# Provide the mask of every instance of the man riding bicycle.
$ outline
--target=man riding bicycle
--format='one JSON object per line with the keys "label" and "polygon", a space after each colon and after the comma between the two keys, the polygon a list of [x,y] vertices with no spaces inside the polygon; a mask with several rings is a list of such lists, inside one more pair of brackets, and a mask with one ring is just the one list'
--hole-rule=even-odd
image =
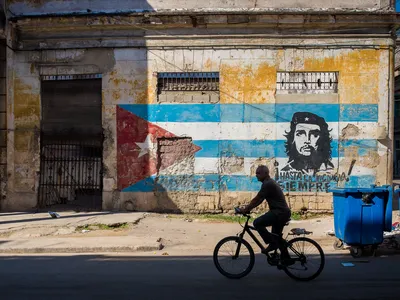
{"label": "man riding bicycle", "polygon": [[[282,245],[283,240],[281,236],[285,225],[290,220],[291,212],[284,195],[280,187],[269,175],[269,171],[268,167],[264,165],[260,165],[256,171],[256,177],[262,184],[261,188],[257,195],[254,197],[248,205],[240,209],[240,213],[248,213],[253,209],[261,204],[265,200],[267,201],[269,208],[268,212],[254,220],[253,225],[268,246],[265,250],[261,251],[265,254],[279,248],[283,259],[291,258],[287,252],[287,248]],[[272,226],[272,234],[265,228],[268,226]]]}

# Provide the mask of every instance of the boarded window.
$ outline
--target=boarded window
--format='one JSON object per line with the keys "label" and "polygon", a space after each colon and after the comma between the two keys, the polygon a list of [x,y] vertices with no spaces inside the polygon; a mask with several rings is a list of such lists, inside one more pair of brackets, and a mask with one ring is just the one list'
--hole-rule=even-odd
{"label": "boarded window", "polygon": [[157,74],[158,82],[157,80],[158,102],[161,103],[219,103],[219,72],[162,72]]}
{"label": "boarded window", "polygon": [[42,132],[48,135],[72,132],[78,133],[84,135],[97,135],[102,133],[102,118],[101,103],[102,99],[101,90],[101,79],[71,80],[62,80],[58,79],[53,81],[42,81],[42,115],[41,126]]}
{"label": "boarded window", "polygon": [[338,93],[338,72],[277,72],[277,81],[276,88],[278,94],[317,94]]}

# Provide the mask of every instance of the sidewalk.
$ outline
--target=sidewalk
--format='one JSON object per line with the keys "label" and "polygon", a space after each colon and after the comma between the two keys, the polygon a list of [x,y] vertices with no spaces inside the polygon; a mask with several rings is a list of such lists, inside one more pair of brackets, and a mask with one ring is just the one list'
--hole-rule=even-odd
{"label": "sidewalk", "polygon": [[[53,218],[47,213],[0,213],[0,253],[78,253],[137,252],[150,251],[164,253],[170,253],[182,251],[201,252],[211,253],[218,241],[227,236],[233,236],[242,230],[239,224],[205,219],[200,216],[191,216],[191,220],[185,215],[170,215],[142,213],[123,213],[101,212],[88,213],[60,212],[60,218]],[[285,236],[293,228],[304,228],[314,233],[308,237],[317,241],[323,247],[325,252],[335,252],[332,246],[335,238],[326,234],[333,230],[333,216],[319,218],[299,221],[291,221],[284,231]],[[393,221],[398,220],[398,216],[394,215]],[[249,242],[251,238],[245,237]]]}
{"label": "sidewalk", "polygon": [[[154,240],[141,238],[133,236],[126,237],[127,233],[125,230],[117,230],[122,225],[125,229],[138,223],[147,215],[144,213],[120,213],[100,212],[88,213],[60,212],[60,218],[53,218],[47,213],[0,213],[0,253],[73,253],[96,252],[118,252],[149,251],[158,250],[162,247],[160,242]],[[107,230],[99,230],[99,234],[93,235],[90,230],[81,228],[97,227],[94,224],[101,224],[102,228],[107,227]]]}

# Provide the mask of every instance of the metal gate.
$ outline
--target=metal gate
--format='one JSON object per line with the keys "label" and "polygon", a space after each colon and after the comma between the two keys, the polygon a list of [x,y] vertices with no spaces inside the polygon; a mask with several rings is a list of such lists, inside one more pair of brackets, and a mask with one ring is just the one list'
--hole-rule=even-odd
{"label": "metal gate", "polygon": [[68,136],[49,137],[42,133],[41,136],[41,157],[39,193],[39,206],[44,207],[59,204],[69,204],[75,206],[81,206],[86,208],[101,209],[102,177],[102,149],[103,135],[86,137]]}
{"label": "metal gate", "polygon": [[102,85],[101,76],[95,75],[42,76],[41,90],[42,110],[41,127],[40,178],[38,196],[38,203],[39,207],[53,206],[59,204],[66,204],[87,209],[101,209],[102,203],[102,157],[103,141],[102,118]]}

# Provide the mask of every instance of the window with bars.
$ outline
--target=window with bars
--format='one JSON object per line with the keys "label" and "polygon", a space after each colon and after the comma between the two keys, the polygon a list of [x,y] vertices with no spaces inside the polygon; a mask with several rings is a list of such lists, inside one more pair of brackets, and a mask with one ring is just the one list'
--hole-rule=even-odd
{"label": "window with bars", "polygon": [[158,102],[168,102],[175,103],[173,102],[186,103],[215,103],[219,102],[219,72],[161,72],[157,74],[157,86]]}
{"label": "window with bars", "polygon": [[338,93],[338,72],[277,72],[277,93],[285,94],[302,93],[314,93],[318,94],[331,93]]}

